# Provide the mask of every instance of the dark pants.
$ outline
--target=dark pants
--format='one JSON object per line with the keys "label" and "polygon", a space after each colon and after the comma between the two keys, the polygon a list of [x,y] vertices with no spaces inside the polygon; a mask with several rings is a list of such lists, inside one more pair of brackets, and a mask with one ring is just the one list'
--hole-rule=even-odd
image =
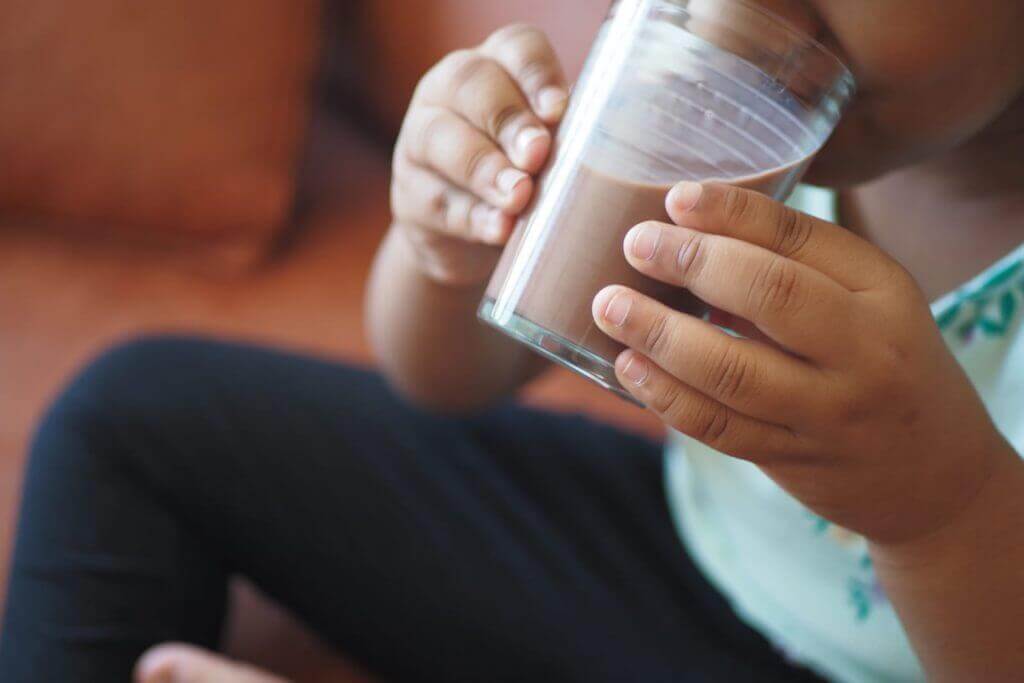
{"label": "dark pants", "polygon": [[232,574],[244,574],[347,654],[388,679],[456,681],[800,681],[812,677],[786,663],[761,637],[738,621],[723,598],[706,583],[684,553],[666,507],[659,445],[586,420],[508,407],[471,419],[445,419],[420,413],[399,402],[377,375],[337,365],[240,346],[172,339],[139,342],[110,351],[81,374],[53,407],[40,428],[30,460],[0,649],[0,680],[5,682],[127,681],[133,662],[147,646],[170,639],[217,647],[225,610],[226,582]]}

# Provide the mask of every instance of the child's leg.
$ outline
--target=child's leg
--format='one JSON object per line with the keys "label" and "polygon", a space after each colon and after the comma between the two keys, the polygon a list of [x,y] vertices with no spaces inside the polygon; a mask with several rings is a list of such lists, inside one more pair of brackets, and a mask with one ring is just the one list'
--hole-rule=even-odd
{"label": "child's leg", "polygon": [[343,650],[388,679],[489,680],[799,680],[763,641],[737,622],[684,558],[663,499],[658,445],[576,418],[506,408],[470,421],[430,417],[402,405],[372,373],[252,348],[181,340],[139,342],[110,353],[82,374],[49,413],[35,444],[28,475],[0,652],[0,679],[7,681],[125,681],[136,657],[153,643],[176,639],[215,647],[222,621],[226,578],[235,571],[248,576]]}

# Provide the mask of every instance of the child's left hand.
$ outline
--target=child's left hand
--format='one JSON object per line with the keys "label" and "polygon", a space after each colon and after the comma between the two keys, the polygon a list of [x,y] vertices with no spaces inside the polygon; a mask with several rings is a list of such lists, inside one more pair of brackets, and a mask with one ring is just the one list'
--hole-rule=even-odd
{"label": "child's left hand", "polygon": [[792,210],[757,193],[719,184],[687,184],[676,186],[666,201],[675,225],[648,223],[635,227],[625,239],[626,256],[632,266],[650,277],[682,287],[759,333],[736,339],[711,323],[674,310],[625,287],[608,287],[594,298],[594,316],[601,329],[630,348],[619,357],[616,367],[621,384],[670,426],[722,452],[754,462],[783,487],[817,513],[878,543],[911,540],[949,524],[981,488],[1006,446],[969,381],[945,345],[924,296],[910,274],[879,249],[842,228]]}

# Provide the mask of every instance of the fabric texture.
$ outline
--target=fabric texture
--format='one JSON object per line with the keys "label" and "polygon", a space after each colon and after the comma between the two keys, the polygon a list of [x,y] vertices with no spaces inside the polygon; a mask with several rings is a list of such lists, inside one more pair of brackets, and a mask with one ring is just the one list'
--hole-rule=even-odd
{"label": "fabric texture", "polygon": [[208,254],[215,273],[229,273],[265,257],[288,224],[311,111],[310,93],[320,56],[318,1],[230,0],[214,3],[198,0],[153,1],[141,12],[135,0],[101,0],[84,4],[39,0],[0,3],[0,40],[6,57],[0,63],[0,89],[18,96],[0,99],[0,213],[6,223],[40,226],[63,235],[123,240],[179,252]]}
{"label": "fabric texture", "polygon": [[377,375],[332,364],[248,347],[179,339],[140,341],[108,352],[76,379],[52,408],[39,431],[31,456],[0,648],[0,679],[7,683],[46,681],[126,681],[135,658],[151,644],[175,639],[215,648],[223,621],[226,580],[243,573],[337,647],[389,681],[804,681],[818,678],[788,663],[760,635],[740,622],[685,556],[665,502],[661,445],[581,419],[508,406],[471,419],[438,418],[415,411],[397,400]]}
{"label": "fabric texture", "polygon": [[[677,433],[670,438],[667,475],[670,503],[685,543],[698,566],[727,597],[742,618],[794,658],[827,677],[842,681],[917,681],[925,678],[903,629],[874,572],[865,540],[811,513],[752,464],[725,456]],[[1019,453],[1024,450],[1024,244],[969,283],[935,302],[931,308],[947,343],[979,391],[996,424]],[[831,222],[837,218],[834,193],[802,186],[789,204]]]}

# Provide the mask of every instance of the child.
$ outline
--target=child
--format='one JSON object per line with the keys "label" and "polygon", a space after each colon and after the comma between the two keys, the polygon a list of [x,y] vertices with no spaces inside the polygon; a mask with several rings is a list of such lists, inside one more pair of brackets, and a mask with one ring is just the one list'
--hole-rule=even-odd
{"label": "child", "polygon": [[[244,572],[343,650],[388,679],[487,680],[916,680],[1016,680],[1024,669],[1019,626],[1024,617],[1024,462],[1024,167],[1024,5],[1011,0],[881,3],[773,3],[775,9],[826,37],[858,75],[862,94],[814,168],[814,181],[845,186],[876,179],[813,207],[806,191],[795,199],[819,218],[725,185],[680,184],[665,199],[674,225],[649,223],[633,228],[623,245],[628,261],[644,274],[684,287],[721,312],[719,322],[749,332],[745,340],[617,286],[599,293],[592,310],[601,329],[629,347],[616,363],[621,382],[673,430],[664,471],[656,444],[581,420],[509,407],[478,413],[539,373],[544,363],[474,320],[483,287],[551,149],[551,128],[564,112],[567,88],[551,49],[540,32],[519,25],[501,30],[476,49],[451,54],[423,79],[394,152],[393,226],[379,253],[368,300],[369,326],[384,372],[406,397],[426,408],[476,417],[438,417],[398,403],[372,374],[250,348],[184,340],[145,341],[115,350],[91,366],[56,404],[40,432],[29,473],[0,656],[2,680],[122,680],[144,647],[169,638],[216,646],[228,573]],[[175,652],[155,651],[138,666],[142,680],[175,675]]]}

